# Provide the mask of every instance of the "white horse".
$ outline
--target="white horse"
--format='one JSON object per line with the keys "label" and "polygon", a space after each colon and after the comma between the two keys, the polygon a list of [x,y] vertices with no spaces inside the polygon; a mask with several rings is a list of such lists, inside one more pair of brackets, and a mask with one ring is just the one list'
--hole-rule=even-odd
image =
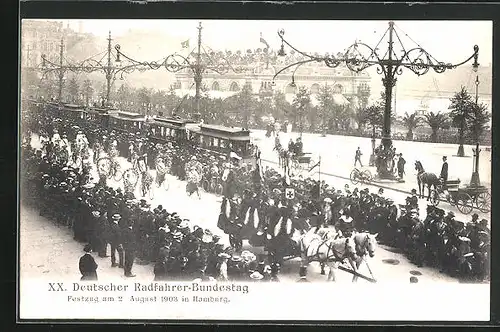
{"label": "white horse", "polygon": [[347,258],[354,272],[357,272],[356,261],[356,253],[354,241],[350,238],[331,239],[323,240],[319,235],[310,231],[302,236],[299,242],[302,262],[302,267],[307,267],[311,261],[316,261],[327,264],[329,268],[328,281],[335,281],[336,279],[334,270],[338,268],[339,263],[344,262]]}
{"label": "white horse", "polygon": [[[371,274],[372,274],[371,270],[366,260],[366,256],[368,255],[372,258],[374,258],[377,241],[376,239],[379,233],[373,235],[365,232],[363,233],[356,233],[351,236],[352,240],[355,245],[356,255],[356,269],[357,271],[364,260]],[[359,276],[354,275],[352,281],[356,282]]]}

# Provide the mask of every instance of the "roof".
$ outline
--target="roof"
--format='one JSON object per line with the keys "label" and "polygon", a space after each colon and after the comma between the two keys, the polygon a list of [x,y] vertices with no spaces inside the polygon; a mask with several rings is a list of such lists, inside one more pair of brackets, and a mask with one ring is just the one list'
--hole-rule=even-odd
{"label": "roof", "polygon": [[216,131],[230,133],[245,133],[249,135],[251,133],[247,130],[245,130],[240,127],[227,127],[219,125],[205,124],[203,124],[199,127],[201,127],[201,131],[204,132],[205,130],[210,131]]}
{"label": "roof", "polygon": [[200,132],[198,133],[204,136],[208,136],[217,138],[222,139],[227,139],[233,141],[246,141],[250,142],[250,136],[234,136],[229,133],[211,132]]}
{"label": "roof", "polygon": [[124,115],[123,113],[127,113],[125,112],[117,112],[119,113],[111,114],[110,115],[111,117],[123,120],[132,121],[145,121],[145,117],[141,115],[136,113],[131,113],[133,114],[137,114],[137,116]]}
{"label": "roof", "polygon": [[180,127],[181,126],[174,125],[171,123],[163,121],[161,121],[155,118],[153,118],[153,120],[149,123],[152,124],[161,125],[161,126],[175,129],[179,129]]}
{"label": "roof", "polygon": [[188,123],[195,123],[195,121],[186,119],[176,118],[171,118],[155,116],[153,119],[158,122],[167,123],[175,126],[180,127]]}
{"label": "roof", "polygon": [[200,134],[205,136],[209,136],[213,137],[233,140],[238,141],[250,141],[250,132],[241,128],[229,127],[219,125],[202,124],[200,127]]}
{"label": "roof", "polygon": [[140,114],[141,113],[130,112],[122,111],[118,111],[118,113],[117,115],[123,118],[139,119],[144,118],[144,115]]}
{"label": "roof", "polygon": [[85,109],[85,107],[83,106],[71,104],[64,104],[63,106],[64,110],[75,111],[84,111]]}

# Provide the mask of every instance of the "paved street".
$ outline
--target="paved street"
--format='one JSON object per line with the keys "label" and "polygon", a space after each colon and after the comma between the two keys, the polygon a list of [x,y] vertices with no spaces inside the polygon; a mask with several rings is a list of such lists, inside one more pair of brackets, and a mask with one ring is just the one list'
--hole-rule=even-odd
{"label": "paved street", "polygon": [[[80,244],[73,240],[71,231],[39,216],[37,212],[23,206],[21,212],[21,269],[22,277],[33,277],[41,275],[71,280],[79,279],[78,264],[78,259],[83,253],[82,249],[84,244]],[[202,193],[202,200],[194,196],[189,198],[185,192],[185,183],[169,175],[170,190],[156,189],[154,198],[151,202],[153,207],[161,204],[170,212],[176,211],[180,216],[188,218],[195,224],[211,230],[215,233],[222,236],[221,242],[227,244],[229,238],[216,227],[220,206],[220,197],[207,193]],[[432,268],[418,268],[412,264],[401,254],[394,249],[379,246],[374,258],[368,258],[370,267],[376,279],[382,283],[409,282],[410,272],[418,274],[419,282],[458,282],[457,280],[440,273]],[[123,272],[116,268],[111,268],[109,258],[95,258],[99,266],[98,272],[101,280],[106,280],[112,278],[123,278]],[[298,278],[299,260],[295,259],[286,263],[282,270],[281,277],[283,281],[293,281]],[[153,280],[152,265],[146,266],[135,264],[134,269],[138,279],[145,280]],[[320,275],[318,264],[312,263],[308,271],[308,279],[316,281],[326,280],[326,276]],[[351,282],[351,275],[340,270],[337,274],[337,282]],[[386,194],[391,197],[397,202],[403,202],[405,195],[400,193],[387,191]],[[331,177],[327,180],[335,186],[342,186],[346,181]],[[360,273],[370,275],[366,265],[362,265]],[[128,163],[124,158],[120,158],[122,169],[126,169]],[[121,185],[113,181],[109,181],[108,185],[116,188]],[[245,243],[245,247],[259,253],[262,248],[251,248]],[[425,203],[421,200],[420,205],[421,210],[425,210]],[[38,144],[34,138],[33,145]],[[359,282],[367,283],[360,278]]]}

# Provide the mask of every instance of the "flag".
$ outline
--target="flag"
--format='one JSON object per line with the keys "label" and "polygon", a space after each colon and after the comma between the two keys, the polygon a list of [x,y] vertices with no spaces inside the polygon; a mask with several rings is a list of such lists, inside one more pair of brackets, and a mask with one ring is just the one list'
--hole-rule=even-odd
{"label": "flag", "polygon": [[319,161],[309,169],[309,173],[310,172],[315,169],[315,168],[320,166],[321,161]]}
{"label": "flag", "polygon": [[269,45],[266,40],[262,37],[262,33],[260,33],[260,42],[266,45],[266,48],[269,49]]}
{"label": "flag", "polygon": [[289,171],[287,167],[285,167],[284,172],[285,173],[284,176],[284,186],[289,186],[291,185],[291,181],[289,175]]}
{"label": "flag", "polygon": [[189,48],[189,38],[188,40],[181,42],[182,49],[183,48]]}

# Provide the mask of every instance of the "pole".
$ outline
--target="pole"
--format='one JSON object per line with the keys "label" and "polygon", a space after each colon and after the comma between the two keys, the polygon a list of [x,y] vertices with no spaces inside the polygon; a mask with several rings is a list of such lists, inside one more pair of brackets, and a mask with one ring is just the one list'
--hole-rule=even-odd
{"label": "pole", "polygon": [[62,38],[61,37],[60,47],[59,64],[60,68],[59,69],[59,77],[58,96],[58,102],[61,103],[62,101],[62,93],[64,76],[63,63],[64,42]]}
{"label": "pole", "polygon": [[112,43],[111,35],[111,31],[109,31],[108,38],[107,62],[106,73],[106,83],[107,81],[106,90],[106,105],[110,105],[110,97],[112,81],[112,73],[111,54],[111,48],[112,50],[111,41]]}
{"label": "pole", "polygon": [[395,84],[393,60],[393,44],[394,22],[390,21],[389,24],[389,38],[388,59],[386,63],[385,77],[383,78],[383,82],[385,89],[385,104],[383,124],[383,132],[382,143],[385,150],[389,150],[392,146],[391,135],[391,118],[392,96],[392,89]]}
{"label": "pole", "polygon": [[202,25],[199,21],[198,32],[197,50],[196,63],[194,72],[195,88],[195,113],[198,114],[200,113],[200,92],[202,80],[202,74],[201,55]]}
{"label": "pole", "polygon": [[321,197],[321,154],[319,157],[319,163],[318,167],[319,167],[318,171],[318,175],[319,189],[319,194]]}

